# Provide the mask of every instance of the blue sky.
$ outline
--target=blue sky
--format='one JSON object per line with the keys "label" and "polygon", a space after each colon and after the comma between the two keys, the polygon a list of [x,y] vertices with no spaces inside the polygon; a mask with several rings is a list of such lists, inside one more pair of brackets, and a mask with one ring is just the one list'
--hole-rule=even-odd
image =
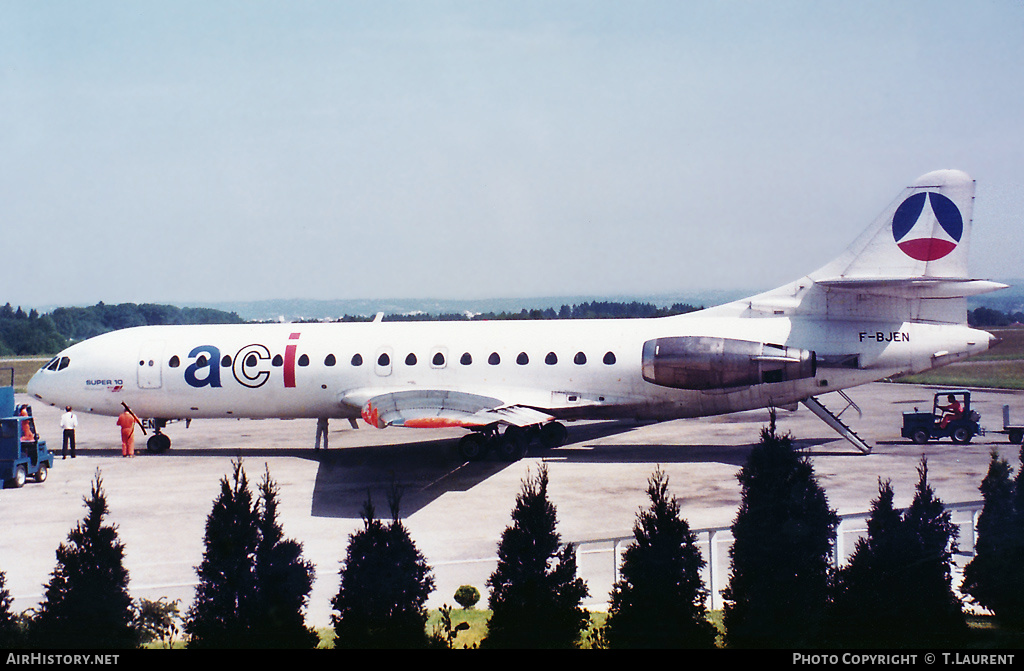
{"label": "blue sky", "polygon": [[831,261],[913,179],[936,168],[961,168],[978,180],[971,268],[978,277],[1018,278],[1024,244],[1024,4],[1017,2],[429,2],[0,1],[0,222],[22,247],[6,245],[3,302],[25,305],[246,300],[281,298],[485,297],[659,294],[718,287],[768,289]]}

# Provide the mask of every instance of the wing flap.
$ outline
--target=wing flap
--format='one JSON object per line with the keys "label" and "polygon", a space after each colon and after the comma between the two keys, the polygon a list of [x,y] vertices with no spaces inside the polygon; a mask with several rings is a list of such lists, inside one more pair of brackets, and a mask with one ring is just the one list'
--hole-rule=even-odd
{"label": "wing flap", "polygon": [[550,415],[523,406],[506,404],[494,397],[449,390],[425,389],[415,389],[380,394],[369,399],[362,405],[361,415],[366,422],[378,428],[389,426],[401,426],[413,428],[477,427],[498,422],[521,426],[539,423],[552,419]]}

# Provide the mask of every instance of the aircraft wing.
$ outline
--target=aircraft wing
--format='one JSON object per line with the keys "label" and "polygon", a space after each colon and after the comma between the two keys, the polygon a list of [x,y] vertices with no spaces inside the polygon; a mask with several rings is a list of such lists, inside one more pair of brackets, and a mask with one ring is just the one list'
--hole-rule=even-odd
{"label": "aircraft wing", "polygon": [[[498,398],[452,390],[430,389],[418,389],[390,392],[374,396],[361,403],[361,415],[366,422],[378,428],[389,426],[402,426],[415,428],[462,427],[484,426],[498,422],[519,426],[525,426],[541,423],[554,418],[550,415],[522,405],[505,403]],[[351,403],[359,395],[347,396],[342,402]]]}

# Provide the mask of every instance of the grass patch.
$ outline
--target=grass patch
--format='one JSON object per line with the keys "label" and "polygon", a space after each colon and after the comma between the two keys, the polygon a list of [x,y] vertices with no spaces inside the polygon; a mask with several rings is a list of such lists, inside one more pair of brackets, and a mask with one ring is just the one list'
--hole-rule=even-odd
{"label": "grass patch", "polygon": [[0,386],[7,386],[10,382],[10,372],[2,369],[14,368],[14,386],[17,393],[24,393],[29,379],[52,357],[11,357],[0,359]]}
{"label": "grass patch", "polygon": [[950,387],[1024,389],[1024,360],[982,361],[981,360],[954,364],[919,374],[903,376],[894,380],[901,383],[930,385]]}
{"label": "grass patch", "polygon": [[1024,389],[1024,328],[1014,327],[988,329],[990,333],[1002,340],[996,347],[965,362],[953,364],[940,368],[914,375],[903,376],[895,379],[895,382],[950,387],[1017,389]]}

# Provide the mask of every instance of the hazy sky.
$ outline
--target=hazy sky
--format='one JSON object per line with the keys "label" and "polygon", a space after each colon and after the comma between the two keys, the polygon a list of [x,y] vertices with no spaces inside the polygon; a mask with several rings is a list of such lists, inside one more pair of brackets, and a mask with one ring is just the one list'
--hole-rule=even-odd
{"label": "hazy sky", "polygon": [[664,293],[716,287],[766,289],[801,276],[837,256],[915,177],[938,168],[961,168],[977,179],[972,273],[998,279],[1024,276],[1024,2],[819,2],[616,2],[586,1],[362,2],[0,0],[0,220],[5,236],[1,301],[23,305],[242,300],[273,298],[484,297]]}

